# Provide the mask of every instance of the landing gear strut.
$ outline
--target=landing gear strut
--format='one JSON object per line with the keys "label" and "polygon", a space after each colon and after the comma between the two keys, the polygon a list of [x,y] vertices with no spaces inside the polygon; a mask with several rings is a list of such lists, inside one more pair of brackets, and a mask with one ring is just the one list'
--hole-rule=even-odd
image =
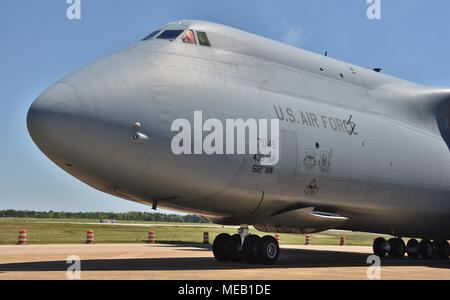
{"label": "landing gear strut", "polygon": [[450,244],[444,240],[436,240],[432,242],[428,239],[424,239],[419,243],[415,238],[408,241],[407,246],[402,238],[393,238],[387,241],[383,238],[376,238],[373,244],[373,248],[374,254],[380,257],[384,257],[387,255],[392,258],[400,259],[404,257],[407,252],[409,258],[416,259],[420,257],[424,259],[431,259],[435,257],[439,259],[448,259],[450,255]]}
{"label": "landing gear strut", "polygon": [[239,229],[239,233],[232,236],[228,234],[221,234],[214,240],[213,247],[213,253],[216,259],[222,262],[229,261],[236,262],[259,263],[269,265],[276,263],[280,252],[278,241],[274,237],[270,236],[261,237],[249,234],[249,230],[247,226],[243,226]]}

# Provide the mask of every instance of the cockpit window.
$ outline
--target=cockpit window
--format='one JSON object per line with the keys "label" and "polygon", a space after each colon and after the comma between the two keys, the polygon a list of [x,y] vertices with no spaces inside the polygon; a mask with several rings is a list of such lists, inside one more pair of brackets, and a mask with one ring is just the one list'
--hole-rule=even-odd
{"label": "cockpit window", "polygon": [[161,32],[162,31],[158,30],[153,32],[150,34],[150,35],[143,39],[144,40],[149,40],[153,38]]}
{"label": "cockpit window", "polygon": [[210,47],[211,45],[205,32],[201,32],[199,31],[198,30],[197,35],[199,42],[199,44],[203,46],[207,46]]}
{"label": "cockpit window", "polygon": [[194,33],[192,30],[188,30],[184,35],[182,38],[182,41],[185,43],[192,44],[196,44],[196,41]]}
{"label": "cockpit window", "polygon": [[172,40],[172,41],[176,39],[184,30],[166,30],[160,34],[157,38],[157,39],[161,39]]}

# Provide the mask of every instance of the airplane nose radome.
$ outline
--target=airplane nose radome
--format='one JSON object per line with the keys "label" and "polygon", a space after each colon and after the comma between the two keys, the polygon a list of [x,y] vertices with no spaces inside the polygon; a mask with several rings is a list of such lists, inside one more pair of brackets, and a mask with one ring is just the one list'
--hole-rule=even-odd
{"label": "airplane nose radome", "polygon": [[74,146],[81,134],[83,117],[82,104],[77,91],[70,85],[63,83],[57,83],[49,88],[42,94],[38,98],[32,105],[28,112],[27,121],[28,130],[32,138],[38,147],[48,156],[64,154]]}

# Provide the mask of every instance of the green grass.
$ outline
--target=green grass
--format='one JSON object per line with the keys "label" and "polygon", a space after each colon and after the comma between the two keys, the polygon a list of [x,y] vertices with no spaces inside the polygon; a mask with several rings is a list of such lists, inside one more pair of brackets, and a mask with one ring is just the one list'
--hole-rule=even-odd
{"label": "green grass", "polygon": [[[178,224],[181,226],[164,226],[168,223],[144,222],[121,222],[126,223],[146,224],[151,223],[156,225],[147,227],[143,226],[123,225],[107,225],[97,224],[99,220],[80,220],[68,219],[64,220],[54,219],[32,219],[0,218],[0,245],[12,245],[17,244],[19,229],[28,229],[28,244],[81,244],[86,241],[86,230],[95,230],[95,243],[144,243],[147,239],[148,231],[152,230],[156,232],[157,243],[202,243],[203,232],[208,231],[210,236],[211,243],[217,235],[224,232],[232,234],[236,233],[237,228],[231,227],[225,227],[217,226],[213,227],[209,224],[204,225],[210,227],[205,227],[200,224]],[[338,245],[341,236],[347,236],[347,245],[370,246],[377,235],[360,233],[331,231],[321,233],[312,235],[312,245]],[[303,244],[305,239],[304,235],[285,234],[281,234],[281,238],[282,244]],[[253,230],[252,233],[262,235],[266,235]],[[171,223],[171,225],[179,225],[176,223]]]}
{"label": "green grass", "polygon": [[[68,219],[46,218],[4,218],[0,217],[0,226],[2,223],[2,219],[3,221],[12,220],[16,220],[20,222],[33,223],[75,223],[86,224],[95,223],[99,224],[99,219]],[[119,224],[158,224],[162,225],[173,224],[182,224],[203,225],[198,223],[172,223],[168,222],[146,221],[139,221],[121,220],[117,220],[116,223]],[[211,225],[209,224],[203,224],[206,225]]]}

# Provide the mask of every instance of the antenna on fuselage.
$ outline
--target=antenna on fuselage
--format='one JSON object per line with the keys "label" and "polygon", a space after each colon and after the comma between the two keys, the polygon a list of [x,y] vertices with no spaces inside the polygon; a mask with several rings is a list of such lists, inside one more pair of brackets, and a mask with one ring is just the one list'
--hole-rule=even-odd
{"label": "antenna on fuselage", "polygon": [[373,68],[373,72],[374,71],[378,73],[381,73],[383,69],[381,68]]}

